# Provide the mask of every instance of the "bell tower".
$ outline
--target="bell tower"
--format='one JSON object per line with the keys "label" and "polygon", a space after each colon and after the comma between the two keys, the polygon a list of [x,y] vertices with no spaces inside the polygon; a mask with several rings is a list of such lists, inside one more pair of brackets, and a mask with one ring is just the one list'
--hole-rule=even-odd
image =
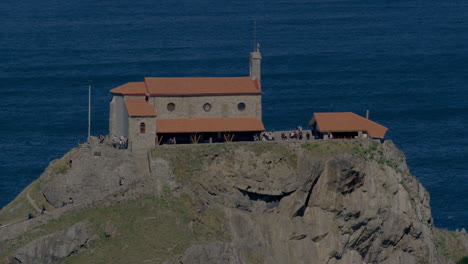
{"label": "bell tower", "polygon": [[262,57],[260,51],[260,44],[257,43],[254,51],[250,53],[250,76],[252,79],[253,80],[257,79],[259,83],[260,87],[261,85],[261,61]]}

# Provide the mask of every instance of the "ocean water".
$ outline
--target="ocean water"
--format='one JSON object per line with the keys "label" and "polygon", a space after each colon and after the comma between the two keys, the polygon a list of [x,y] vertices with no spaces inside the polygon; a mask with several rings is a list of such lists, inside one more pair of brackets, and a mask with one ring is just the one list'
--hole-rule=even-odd
{"label": "ocean water", "polygon": [[253,20],[257,25],[257,36],[262,52],[263,119],[267,130],[292,129],[298,125],[306,126],[313,112],[334,111],[352,111],[363,115],[368,108],[372,119],[390,128],[387,137],[406,153],[411,171],[431,194],[431,206],[436,226],[451,229],[468,228],[468,137],[465,130],[468,126],[468,2],[460,0],[443,1],[425,0],[390,1],[324,0],[276,0],[200,1],[178,0],[169,1],[129,0],[74,1],[68,0],[3,0],[0,5],[0,207],[6,205],[26,186],[39,176],[51,160],[58,158],[87,137],[87,86],[91,79],[93,88],[92,111],[92,135],[105,134],[108,128],[109,89],[130,81],[142,81],[144,76],[248,76],[248,56],[253,47]]}

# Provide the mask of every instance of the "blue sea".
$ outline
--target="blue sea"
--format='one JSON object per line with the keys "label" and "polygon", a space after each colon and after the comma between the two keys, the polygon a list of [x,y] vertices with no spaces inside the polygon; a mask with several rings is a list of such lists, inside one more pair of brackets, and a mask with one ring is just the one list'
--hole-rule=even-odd
{"label": "blue sea", "polygon": [[25,187],[39,176],[52,160],[58,158],[87,137],[88,82],[92,82],[92,135],[107,134],[109,89],[130,81],[142,81],[145,76],[248,76],[248,57],[254,46],[253,24],[256,20],[256,38],[260,44],[262,53],[263,121],[268,130],[294,129],[298,125],[306,126],[313,112],[350,111],[363,115],[368,108],[372,119],[390,128],[387,137],[406,153],[411,171],[430,192],[435,225],[447,229],[468,228],[468,67],[468,2],[464,0],[437,1],[433,0],[388,1],[384,0],[276,0],[200,1],[178,0],[167,1],[133,0],[21,0],[2,0],[0,7],[0,208],[10,202]]}

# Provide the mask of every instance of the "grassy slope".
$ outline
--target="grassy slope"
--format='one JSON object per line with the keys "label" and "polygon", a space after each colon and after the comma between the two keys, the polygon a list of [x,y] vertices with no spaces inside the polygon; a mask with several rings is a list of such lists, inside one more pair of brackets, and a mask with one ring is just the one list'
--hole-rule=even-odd
{"label": "grassy slope", "polygon": [[[89,250],[78,255],[67,258],[64,263],[160,263],[180,254],[193,243],[206,243],[213,240],[224,240],[229,238],[221,225],[223,216],[220,211],[208,210],[202,213],[198,213],[191,198],[187,194],[177,198],[169,195],[160,198],[148,197],[125,202],[112,206],[83,213],[79,220],[86,220],[91,223],[95,231],[102,238],[92,247],[96,250]],[[104,236],[104,227],[109,220],[116,228],[116,235],[109,237]]]}
{"label": "grassy slope", "polygon": [[172,168],[174,172],[176,181],[180,184],[184,184],[189,183],[192,176],[201,172],[203,168],[203,164],[213,159],[213,156],[229,153],[233,155],[236,150],[241,150],[247,152],[251,152],[258,157],[266,153],[273,153],[278,156],[283,158],[280,160],[287,163],[290,168],[295,169],[297,161],[297,156],[295,152],[291,152],[286,144],[280,144],[257,142],[259,143],[235,143],[213,144],[185,145],[180,145],[168,147],[155,148],[152,152],[152,159],[159,158],[169,160]]}
{"label": "grassy slope", "polygon": [[[2,259],[14,252],[17,248],[40,236],[63,230],[75,223],[83,221],[89,224],[92,232],[101,238],[92,246],[92,250],[87,250],[80,254],[66,258],[64,263],[160,263],[180,254],[192,244],[198,244],[216,240],[229,240],[229,235],[222,225],[223,214],[218,210],[211,208],[199,213],[197,209],[198,201],[194,201],[187,194],[176,197],[172,196],[168,191],[161,197],[142,197],[138,199],[125,201],[108,207],[92,209],[55,219],[46,225],[23,235],[14,242],[8,243],[1,246],[7,251],[0,257]],[[109,222],[116,228],[116,233],[109,237],[105,237],[104,230]]]}
{"label": "grassy slope", "polygon": [[0,210],[0,224],[4,225],[22,220],[27,219],[29,213],[35,215],[39,214],[39,213],[28,200],[27,196],[28,194],[35,204],[41,209],[43,205],[47,210],[52,210],[54,207],[47,202],[44,197],[40,191],[40,179],[37,179],[23,190],[13,201]]}

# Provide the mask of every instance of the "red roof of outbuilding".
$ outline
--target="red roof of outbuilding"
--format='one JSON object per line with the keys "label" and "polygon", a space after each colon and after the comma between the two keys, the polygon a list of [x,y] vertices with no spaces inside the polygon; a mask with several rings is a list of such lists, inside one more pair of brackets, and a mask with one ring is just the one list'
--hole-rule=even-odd
{"label": "red roof of outbuilding", "polygon": [[198,118],[194,119],[181,118],[177,119],[157,119],[156,122],[157,133],[184,133],[207,132],[232,132],[255,131],[264,131],[265,129],[261,120],[257,118]]}
{"label": "red roof of outbuilding", "polygon": [[194,77],[172,78],[164,78],[146,77],[145,81],[148,91],[151,95],[168,96],[199,95],[240,94],[262,94],[257,80],[253,80],[249,77]]}
{"label": "red roof of outbuilding", "polygon": [[315,123],[317,123],[317,129],[322,132],[344,132],[367,131],[370,137],[379,138],[384,138],[388,128],[351,112],[339,112],[335,113],[315,113],[309,123],[309,126],[311,126]]}
{"label": "red roof of outbuilding", "polygon": [[144,99],[127,99],[125,100],[125,104],[128,114],[128,116],[139,116],[152,117],[156,116],[155,106],[151,104],[150,104]]}

